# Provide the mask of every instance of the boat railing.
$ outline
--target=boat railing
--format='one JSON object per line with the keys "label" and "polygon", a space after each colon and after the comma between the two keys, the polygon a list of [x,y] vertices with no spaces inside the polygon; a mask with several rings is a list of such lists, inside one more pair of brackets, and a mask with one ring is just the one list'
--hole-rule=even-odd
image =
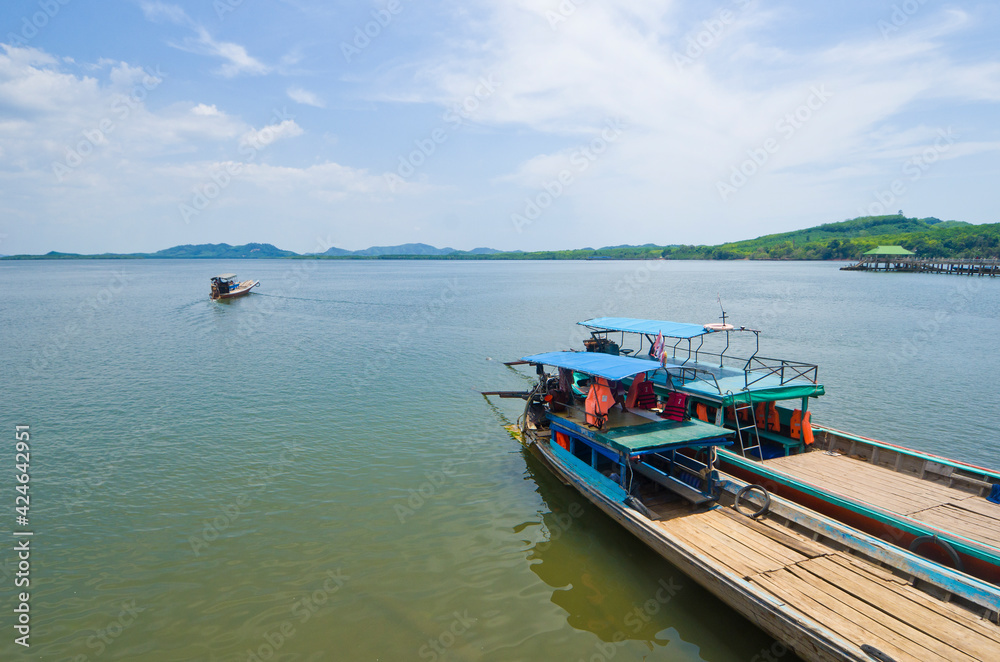
{"label": "boat railing", "polygon": [[747,360],[744,368],[745,378],[745,384],[747,388],[769,376],[778,376],[781,385],[797,380],[804,379],[814,384],[818,381],[818,365],[814,364],[755,356]]}
{"label": "boat railing", "polygon": [[[721,396],[722,391],[715,374],[710,371],[692,366],[678,365],[669,365],[665,367],[668,380],[672,381],[674,377],[679,377],[682,386],[687,383],[695,381],[703,381],[707,383],[711,383]],[[677,370],[677,373],[671,372],[671,370]]]}
{"label": "boat railing", "polygon": [[678,368],[693,370],[710,375],[715,379],[715,375],[703,368],[695,368],[688,366],[688,361],[693,361],[698,363],[716,365],[720,368],[728,368],[744,373],[744,387],[747,388],[770,376],[777,376],[781,385],[797,380],[803,379],[815,384],[818,379],[818,365],[809,363],[764,357],[753,355],[750,359],[729,354],[700,351],[696,353],[692,351],[686,358],[683,351],[673,353],[672,359],[683,361],[674,365]]}

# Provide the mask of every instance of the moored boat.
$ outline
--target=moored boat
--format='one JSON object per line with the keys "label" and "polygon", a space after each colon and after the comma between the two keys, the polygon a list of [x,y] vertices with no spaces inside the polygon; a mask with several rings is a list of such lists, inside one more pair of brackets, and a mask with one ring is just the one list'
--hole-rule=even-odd
{"label": "moored boat", "polygon": [[[808,661],[991,660],[1000,645],[1000,589],[884,542],[717,470],[723,447],[738,443],[736,432],[690,416],[684,408],[669,405],[654,412],[646,388],[667,370],[647,360],[593,352],[554,352],[523,357],[521,363],[535,365],[539,378],[534,390],[521,394],[527,401],[519,428],[512,430],[551,471],[686,574]],[[627,394],[616,390],[615,384],[631,380]]]}
{"label": "moored boat", "polygon": [[[659,364],[662,369],[651,378],[655,412],[670,403],[699,419],[733,431],[736,439],[732,448],[719,450],[719,466],[736,477],[766,486],[769,490],[871,534],[1000,586],[1000,472],[811,423],[809,400],[825,394],[815,364],[759,356],[759,331],[727,324],[703,325],[625,318],[598,318],[579,323],[592,331],[586,349],[613,354],[628,353]],[[753,334],[754,350],[748,359],[729,355],[731,333]],[[717,339],[724,346],[711,352],[705,344]],[[635,349],[621,349],[628,342],[635,343]]]}
{"label": "moored boat", "polygon": [[211,284],[210,297],[214,300],[236,298],[250,293],[253,288],[259,286],[259,281],[248,280],[241,282],[236,281],[236,274],[222,274],[211,278]]}

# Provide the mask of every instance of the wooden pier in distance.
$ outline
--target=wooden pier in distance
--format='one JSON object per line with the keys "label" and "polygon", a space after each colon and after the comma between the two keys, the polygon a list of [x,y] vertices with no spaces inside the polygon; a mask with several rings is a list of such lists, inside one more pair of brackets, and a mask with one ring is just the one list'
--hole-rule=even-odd
{"label": "wooden pier in distance", "polygon": [[856,271],[923,273],[950,274],[976,276],[1000,276],[1000,258],[920,258],[909,256],[866,255],[856,264],[844,267],[840,270]]}

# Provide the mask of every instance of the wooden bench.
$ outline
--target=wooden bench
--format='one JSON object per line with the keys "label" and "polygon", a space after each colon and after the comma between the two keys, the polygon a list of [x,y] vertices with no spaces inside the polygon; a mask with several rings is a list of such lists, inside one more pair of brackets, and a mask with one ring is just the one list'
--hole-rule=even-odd
{"label": "wooden bench", "polygon": [[783,436],[768,430],[763,430],[758,428],[757,433],[760,438],[779,444],[783,447],[785,456],[792,454],[789,452],[794,449],[800,449],[805,445],[802,441]]}

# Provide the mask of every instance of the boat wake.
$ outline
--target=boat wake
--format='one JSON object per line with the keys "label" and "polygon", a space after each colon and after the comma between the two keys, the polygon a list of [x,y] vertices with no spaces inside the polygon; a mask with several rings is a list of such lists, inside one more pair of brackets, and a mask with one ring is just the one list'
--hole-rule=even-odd
{"label": "boat wake", "polygon": [[360,301],[355,301],[332,299],[323,299],[299,297],[288,296],[282,295],[268,294],[260,292],[255,292],[254,295],[274,298],[325,303],[337,303],[359,305],[400,307],[399,304],[391,303],[366,302]]}

